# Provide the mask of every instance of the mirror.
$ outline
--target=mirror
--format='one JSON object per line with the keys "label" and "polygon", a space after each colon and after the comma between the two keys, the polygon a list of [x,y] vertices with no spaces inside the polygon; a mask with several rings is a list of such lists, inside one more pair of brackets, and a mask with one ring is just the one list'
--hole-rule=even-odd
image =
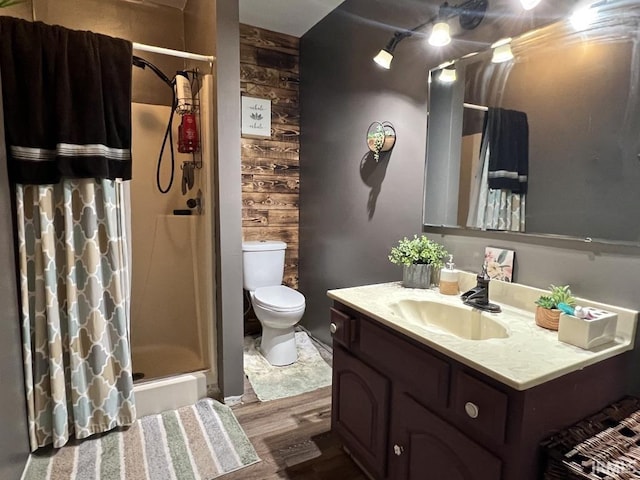
{"label": "mirror", "polygon": [[[429,86],[429,112],[424,214],[424,225],[504,231],[520,231],[526,234],[547,234],[609,242],[640,244],[640,3],[604,1],[588,29],[578,30],[567,20],[523,35],[511,41],[512,61],[492,63],[493,49],[466,56],[431,71]],[[523,190],[492,186],[492,174],[524,178]],[[501,140],[518,147],[519,155],[499,147]],[[453,82],[449,71],[441,80],[441,72],[453,68],[457,71]],[[492,119],[503,118],[500,128]],[[499,216],[498,223],[487,220]]]}

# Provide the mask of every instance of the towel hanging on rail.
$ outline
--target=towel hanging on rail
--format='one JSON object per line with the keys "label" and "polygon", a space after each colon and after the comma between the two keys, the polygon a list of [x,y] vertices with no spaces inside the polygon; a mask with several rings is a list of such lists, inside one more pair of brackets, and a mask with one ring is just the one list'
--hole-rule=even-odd
{"label": "towel hanging on rail", "polygon": [[498,108],[489,108],[484,121],[483,135],[489,143],[489,170],[488,177],[489,187],[493,189],[507,189],[514,193],[526,193],[528,182],[529,152],[529,133],[527,115],[523,112]]}
{"label": "towel hanging on rail", "polygon": [[73,30],[9,17],[0,17],[0,67],[6,124],[6,133],[9,174],[13,182],[25,184],[57,184],[61,178],[131,178],[131,80],[132,44],[128,41],[90,32]]}

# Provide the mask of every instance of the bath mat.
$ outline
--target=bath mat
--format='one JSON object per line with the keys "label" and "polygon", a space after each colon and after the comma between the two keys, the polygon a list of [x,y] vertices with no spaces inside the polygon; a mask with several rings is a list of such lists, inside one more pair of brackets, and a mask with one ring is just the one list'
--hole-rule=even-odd
{"label": "bath mat", "polygon": [[306,332],[295,332],[298,355],[298,361],[292,365],[280,367],[272,366],[262,355],[258,350],[260,338],[245,337],[244,346],[244,370],[259,400],[266,401],[293,396],[312,391],[325,386],[331,385],[332,369],[322,358]]}
{"label": "bath mat", "polygon": [[141,418],[129,428],[76,442],[59,449],[30,455],[21,480],[117,480],[209,480],[258,462],[259,458],[229,407],[207,397],[193,405]]}

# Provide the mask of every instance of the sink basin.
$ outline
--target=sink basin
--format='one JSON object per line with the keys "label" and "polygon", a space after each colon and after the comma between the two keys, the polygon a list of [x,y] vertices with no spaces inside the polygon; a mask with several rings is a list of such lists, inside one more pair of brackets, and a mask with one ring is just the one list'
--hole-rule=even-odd
{"label": "sink basin", "polygon": [[494,338],[506,338],[510,335],[503,325],[491,318],[489,314],[467,307],[431,301],[419,300],[401,300],[390,305],[393,312],[412,324],[428,328],[432,327],[444,332],[464,339],[475,340],[484,340]]}

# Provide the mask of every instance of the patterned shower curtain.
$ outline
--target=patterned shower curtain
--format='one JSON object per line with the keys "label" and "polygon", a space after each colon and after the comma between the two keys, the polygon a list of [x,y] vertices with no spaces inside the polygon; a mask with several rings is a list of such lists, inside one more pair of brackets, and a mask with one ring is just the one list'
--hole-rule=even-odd
{"label": "patterned shower curtain", "polygon": [[56,447],[62,447],[72,435],[79,439],[120,426],[129,425],[135,421],[135,414],[129,335],[129,267],[122,182],[106,179],[66,179],[55,185],[16,185],[16,192],[24,358],[31,450],[52,443]]}
{"label": "patterned shower curtain", "polygon": [[529,134],[527,115],[523,112],[490,107],[485,115],[479,157],[474,161],[468,216],[466,226],[483,230],[500,230],[518,232],[525,232],[526,206],[526,196],[528,180]]}
{"label": "patterned shower curtain", "polygon": [[474,187],[478,194],[472,197],[467,226],[484,230],[497,230],[519,232],[525,232],[526,204],[526,193],[515,193],[508,189],[489,189],[489,163],[490,147],[486,146],[484,157],[481,161],[482,169],[478,184]]}

